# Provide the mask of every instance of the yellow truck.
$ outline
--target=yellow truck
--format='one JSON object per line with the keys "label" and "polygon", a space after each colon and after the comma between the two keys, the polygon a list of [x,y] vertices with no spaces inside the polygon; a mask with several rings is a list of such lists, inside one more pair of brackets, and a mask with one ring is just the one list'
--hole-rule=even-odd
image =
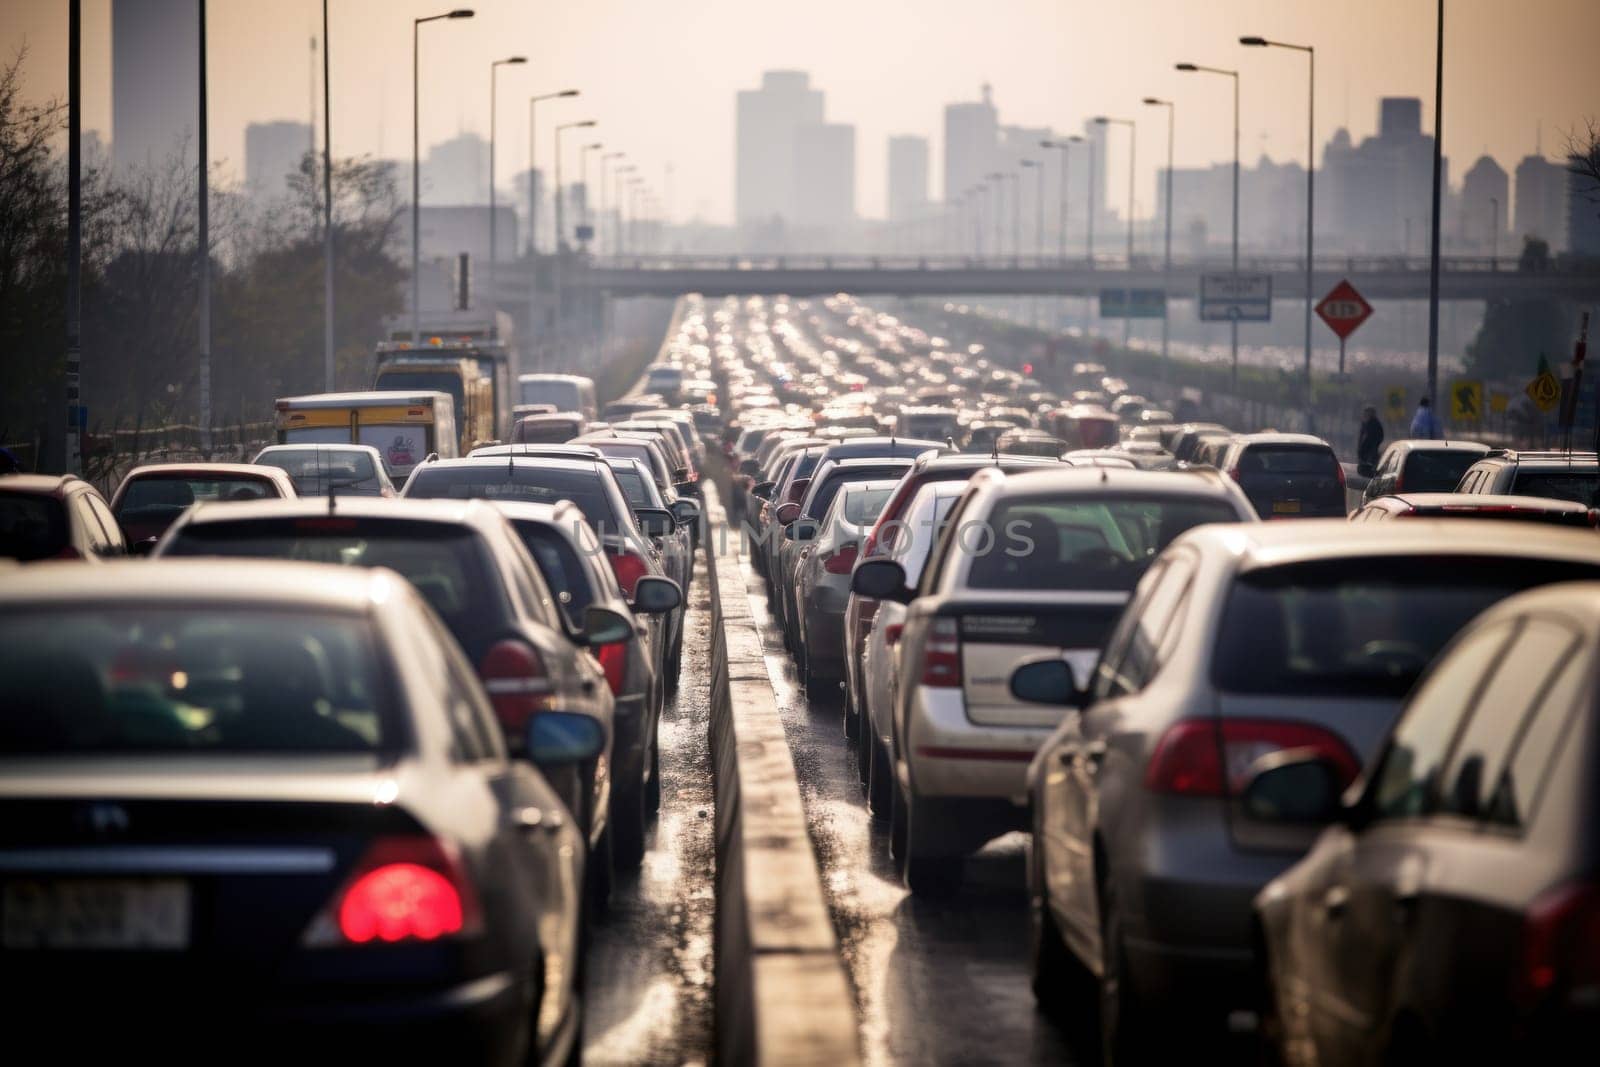
{"label": "yellow truck", "polygon": [[438,390],[452,395],[460,448],[463,454],[479,445],[506,440],[512,424],[507,346],[497,341],[465,335],[458,337],[429,336],[417,347],[405,341],[384,342],[377,345],[373,388],[379,390]]}
{"label": "yellow truck", "polygon": [[318,443],[356,443],[374,446],[383,458],[391,479],[399,483],[430,454],[449,459],[462,454],[455,419],[455,403],[450,394],[440,391],[375,391],[320,394],[276,399],[275,404],[276,441],[281,444]]}

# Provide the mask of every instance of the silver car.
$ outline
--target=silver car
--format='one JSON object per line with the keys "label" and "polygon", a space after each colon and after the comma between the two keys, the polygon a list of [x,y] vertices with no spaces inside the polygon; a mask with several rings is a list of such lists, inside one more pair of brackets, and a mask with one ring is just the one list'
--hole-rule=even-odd
{"label": "silver car", "polygon": [[850,593],[850,577],[863,540],[899,482],[895,479],[848,483],[840,490],[809,542],[801,549],[795,577],[799,658],[801,671],[808,690],[819,692],[827,685],[841,681],[844,668],[843,618]]}
{"label": "silver car", "polygon": [[[1318,828],[1250,817],[1239,800],[1257,760],[1287,750],[1314,752],[1335,766],[1347,785],[1374,754],[1417,677],[1456,631],[1493,602],[1534,585],[1600,576],[1600,547],[1592,533],[1508,523],[1420,520],[1357,524],[1336,520],[1211,526],[1180,537],[1149,569],[1110,636],[1084,694],[1059,662],[1036,662],[1017,669],[1010,686],[1017,698],[1074,705],[1028,767],[1033,836],[1029,869],[1035,993],[1045,1004],[1096,1004],[1085,977],[1098,979],[1100,1026],[1114,1058],[1147,1055],[1153,1022],[1181,1012],[1213,1025],[1256,1007],[1250,909],[1257,892],[1305,853]],[[1186,1040],[1205,1033],[1189,1026]]]}

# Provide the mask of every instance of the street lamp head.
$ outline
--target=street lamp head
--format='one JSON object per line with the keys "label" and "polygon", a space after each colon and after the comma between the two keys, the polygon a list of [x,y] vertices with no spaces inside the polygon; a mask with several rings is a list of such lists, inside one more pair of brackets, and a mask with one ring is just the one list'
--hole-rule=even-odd
{"label": "street lamp head", "polygon": [[1106,116],[1095,116],[1092,121],[1096,124],[1101,125],[1107,125],[1111,120]]}
{"label": "street lamp head", "polygon": [[527,63],[527,57],[518,55],[520,56],[512,56],[500,61],[502,64],[518,65]]}
{"label": "street lamp head", "polygon": [[1084,139],[1081,135],[1072,135],[1066,139],[1070,143],[1083,143]]}
{"label": "street lamp head", "polygon": [[1199,68],[1195,64],[1187,62],[1175,63],[1175,70],[1182,72],[1196,72]]}
{"label": "street lamp head", "polygon": [[1039,143],[1040,147],[1051,149],[1058,147],[1057,142],[1050,140],[1041,140]]}
{"label": "street lamp head", "polygon": [[1259,47],[1266,47],[1269,43],[1265,38],[1258,36],[1240,36],[1239,43],[1244,46]]}
{"label": "street lamp head", "polygon": [[574,97],[579,95],[579,90],[575,89],[567,89],[554,94],[557,98]]}
{"label": "street lamp head", "polygon": [[1143,104],[1150,106],[1167,106],[1169,102],[1168,101],[1153,97],[1147,97],[1143,99]]}
{"label": "street lamp head", "polygon": [[596,120],[583,120],[572,124],[578,128],[584,128],[593,127],[598,124]]}
{"label": "street lamp head", "polygon": [[448,13],[447,18],[454,19],[462,19],[475,17],[473,9],[455,9]]}
{"label": "street lamp head", "polygon": [[1037,161],[1029,159],[1019,160],[1020,166],[1027,168],[1032,168],[1041,166],[1041,164]]}

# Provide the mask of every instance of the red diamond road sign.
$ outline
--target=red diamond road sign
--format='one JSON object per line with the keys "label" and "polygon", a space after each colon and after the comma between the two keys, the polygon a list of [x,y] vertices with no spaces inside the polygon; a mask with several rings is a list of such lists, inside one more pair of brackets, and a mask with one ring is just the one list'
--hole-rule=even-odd
{"label": "red diamond road sign", "polygon": [[1317,313],[1342,342],[1373,314],[1372,307],[1347,280],[1341,280],[1323,299],[1315,308]]}

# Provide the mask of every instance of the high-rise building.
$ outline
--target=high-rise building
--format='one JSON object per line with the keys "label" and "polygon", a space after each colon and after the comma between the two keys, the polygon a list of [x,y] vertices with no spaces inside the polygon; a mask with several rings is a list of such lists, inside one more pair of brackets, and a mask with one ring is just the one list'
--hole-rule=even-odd
{"label": "high-rise building", "polygon": [[[1324,248],[1373,252],[1398,251],[1416,253],[1426,248],[1431,219],[1433,138],[1421,130],[1422,103],[1418,98],[1381,98],[1378,134],[1354,146],[1347,131],[1338,130],[1326,148],[1318,181],[1318,241]],[[1242,219],[1249,220],[1257,207],[1247,198],[1241,207]],[[1303,227],[1303,207],[1296,225]],[[1443,187],[1450,188],[1446,171]]]}
{"label": "high-rise building", "polygon": [[793,222],[796,210],[796,132],[801,126],[821,124],[824,120],[824,93],[809,87],[809,75],[802,71],[766,71],[759,89],[737,92],[736,161],[736,220],[741,224],[768,224],[775,220]]}
{"label": "high-rise building", "polygon": [[795,194],[794,223],[801,227],[835,230],[851,225],[855,218],[855,126],[831,123],[802,124],[795,130],[793,151],[795,168],[793,179]]}
{"label": "high-rise building", "polygon": [[1567,231],[1566,208],[1567,177],[1561,164],[1537,154],[1524,157],[1515,170],[1515,221],[1513,232],[1518,239],[1534,237],[1546,240],[1553,252],[1565,247]]}
{"label": "high-rise building", "polygon": [[992,98],[992,87],[986,83],[982,88],[982,101],[948,104],[945,109],[944,142],[944,181],[942,195],[944,202],[953,203],[969,189],[986,181],[985,176],[995,170],[998,141],[998,116]]}
{"label": "high-rise building", "polygon": [[1483,155],[1464,173],[1462,189],[1457,204],[1459,215],[1457,233],[1463,244],[1481,251],[1488,251],[1497,246],[1497,235],[1504,232],[1505,221],[1510,215],[1510,183],[1508,173],[1488,155]]}
{"label": "high-rise building", "polygon": [[1588,257],[1600,257],[1600,185],[1594,178],[1578,172],[1579,157],[1569,157],[1569,166],[1567,170],[1568,250],[1577,255]]}
{"label": "high-rise building", "polygon": [[929,145],[926,138],[917,136],[891,136],[888,141],[888,158],[887,217],[893,221],[911,220],[922,216],[927,211],[929,170]]}
{"label": "high-rise building", "polygon": [[[486,204],[488,199],[488,142],[476,133],[464,132],[449,140],[432,145],[421,165],[424,201],[436,204]],[[572,161],[574,168],[577,162],[575,156]]]}
{"label": "high-rise building", "polygon": [[146,167],[166,165],[181,150],[185,166],[192,166],[197,152],[195,137],[198,125],[198,9],[193,0],[112,0],[112,152],[117,167]]}
{"label": "high-rise building", "polygon": [[294,121],[275,121],[248,124],[245,129],[245,167],[247,192],[256,197],[277,197],[284,193],[286,176],[298,170],[305,154],[314,150],[311,128],[308,124]]}

